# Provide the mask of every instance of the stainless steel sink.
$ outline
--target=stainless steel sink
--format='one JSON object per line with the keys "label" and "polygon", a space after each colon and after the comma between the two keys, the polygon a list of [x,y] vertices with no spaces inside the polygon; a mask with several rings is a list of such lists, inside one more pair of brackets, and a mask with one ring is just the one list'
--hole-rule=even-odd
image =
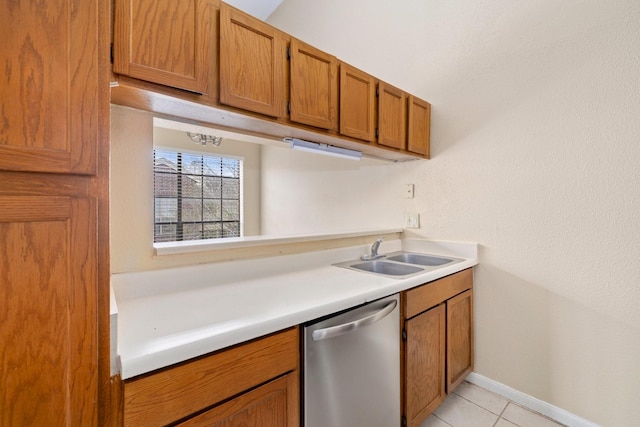
{"label": "stainless steel sink", "polygon": [[455,260],[451,258],[413,253],[401,253],[397,255],[388,256],[387,259],[394,261],[411,264],[414,264],[426,266],[439,266],[450,263]]}
{"label": "stainless steel sink", "polygon": [[351,268],[379,274],[394,276],[403,276],[417,273],[425,269],[412,265],[395,263],[375,260],[377,261],[368,261],[356,263],[348,266]]}
{"label": "stainless steel sink", "polygon": [[382,259],[364,261],[362,260],[353,260],[332,264],[335,266],[368,273],[399,279],[404,279],[414,275],[421,274],[464,261],[465,259],[446,256],[442,256],[401,251],[385,254]]}

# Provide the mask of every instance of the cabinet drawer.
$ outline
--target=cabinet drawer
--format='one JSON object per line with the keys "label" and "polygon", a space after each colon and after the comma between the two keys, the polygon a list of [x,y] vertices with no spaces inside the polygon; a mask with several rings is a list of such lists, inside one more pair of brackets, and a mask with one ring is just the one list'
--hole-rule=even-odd
{"label": "cabinet drawer", "polygon": [[252,390],[213,408],[178,425],[178,427],[207,427],[216,426],[220,427],[230,425],[253,426],[262,425],[266,426],[293,427],[299,425],[299,411],[298,388],[299,381],[298,372],[295,371]]}
{"label": "cabinet drawer", "polygon": [[125,382],[124,389],[124,425],[164,425],[178,420],[272,379],[282,374],[298,369],[298,328],[292,328],[287,330],[178,365],[141,378]]}
{"label": "cabinet drawer", "polygon": [[410,318],[430,308],[435,306],[460,293],[468,289],[472,288],[472,269],[467,269],[460,272],[410,290],[406,291],[405,306],[405,318]]}

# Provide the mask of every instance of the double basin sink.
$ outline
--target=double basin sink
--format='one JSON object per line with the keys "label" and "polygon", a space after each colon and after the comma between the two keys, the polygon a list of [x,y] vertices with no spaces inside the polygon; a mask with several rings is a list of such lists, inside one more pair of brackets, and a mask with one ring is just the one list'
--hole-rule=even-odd
{"label": "double basin sink", "polygon": [[355,260],[334,264],[336,266],[346,268],[357,271],[367,272],[397,278],[403,278],[464,261],[463,259],[453,257],[407,252],[393,252],[379,259],[365,261],[361,260]]}

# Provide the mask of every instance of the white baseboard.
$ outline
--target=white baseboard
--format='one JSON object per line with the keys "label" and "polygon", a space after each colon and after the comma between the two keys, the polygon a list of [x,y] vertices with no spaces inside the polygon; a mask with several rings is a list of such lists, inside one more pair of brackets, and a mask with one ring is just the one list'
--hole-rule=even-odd
{"label": "white baseboard", "polygon": [[514,389],[508,386],[473,372],[466,377],[467,381],[499,395],[512,401],[526,408],[544,415],[562,424],[572,427],[600,427],[599,425],[578,416],[548,403]]}

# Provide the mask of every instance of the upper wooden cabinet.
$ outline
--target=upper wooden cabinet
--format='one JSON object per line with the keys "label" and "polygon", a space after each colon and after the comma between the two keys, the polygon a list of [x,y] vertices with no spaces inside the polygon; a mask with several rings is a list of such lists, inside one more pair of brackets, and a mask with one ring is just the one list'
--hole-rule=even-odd
{"label": "upper wooden cabinet", "polygon": [[336,57],[294,38],[256,18],[218,0],[115,0],[114,41],[114,71],[118,76],[118,84],[111,88],[112,102],[229,128],[236,128],[272,137],[281,138],[294,135],[311,141],[359,150],[364,154],[396,161],[429,157],[430,105],[345,63],[340,63]]}
{"label": "upper wooden cabinet", "polygon": [[401,150],[406,148],[406,110],[407,106],[406,101],[406,93],[401,90],[383,82],[379,82],[378,87],[378,144],[388,147]]}
{"label": "upper wooden cabinet", "polygon": [[263,22],[223,3],[220,10],[220,103],[267,115],[273,117],[282,117],[284,113],[284,89],[285,75],[284,62],[286,58],[286,40],[284,34]]}
{"label": "upper wooden cabinet", "polygon": [[292,39],[290,47],[290,120],[295,122],[329,130],[337,130],[338,90],[337,59],[332,56],[298,40]]}
{"label": "upper wooden cabinet", "polygon": [[218,0],[115,0],[114,36],[114,72],[156,83],[199,93],[207,93],[207,75],[209,67],[215,65],[210,63],[216,57],[211,54],[216,42],[211,36],[212,28],[215,23]]}
{"label": "upper wooden cabinet", "polygon": [[375,129],[376,83],[374,77],[351,66],[345,63],[340,63],[340,125],[339,130],[341,134],[366,141],[373,142],[375,138]]}
{"label": "upper wooden cabinet", "polygon": [[408,151],[430,158],[430,133],[431,111],[431,105],[427,102],[420,99],[412,95],[408,95],[408,123],[407,146]]}
{"label": "upper wooden cabinet", "polygon": [[97,119],[99,98],[98,75],[98,1],[53,0],[44,2],[13,1],[5,4],[0,15],[0,24],[3,46],[0,50],[0,146],[0,170],[88,174],[94,174],[96,170],[96,143],[101,122]]}

